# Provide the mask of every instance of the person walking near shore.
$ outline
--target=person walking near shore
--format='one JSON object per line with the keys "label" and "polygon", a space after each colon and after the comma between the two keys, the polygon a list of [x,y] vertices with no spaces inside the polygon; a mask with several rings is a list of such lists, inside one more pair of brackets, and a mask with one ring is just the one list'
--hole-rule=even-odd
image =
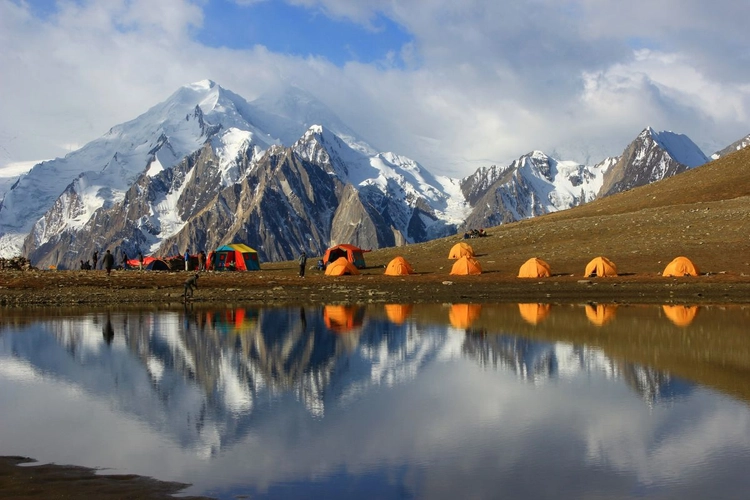
{"label": "person walking near shore", "polygon": [[307,259],[306,252],[303,251],[300,255],[298,260],[299,266],[299,277],[303,277],[304,278],[306,263]]}
{"label": "person walking near shore", "polygon": [[111,253],[110,250],[107,250],[106,253],[103,258],[103,265],[105,269],[108,276],[109,276],[114,265],[114,257]]}
{"label": "person walking near shore", "polygon": [[184,284],[184,296],[185,300],[193,297],[193,290],[198,288],[197,281],[198,283],[199,273],[195,273],[195,274],[186,280]]}

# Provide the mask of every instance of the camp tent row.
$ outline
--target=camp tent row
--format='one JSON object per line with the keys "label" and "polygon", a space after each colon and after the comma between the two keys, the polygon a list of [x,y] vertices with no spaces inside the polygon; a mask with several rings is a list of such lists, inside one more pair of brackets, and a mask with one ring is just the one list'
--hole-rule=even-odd
{"label": "camp tent row", "polygon": [[[618,272],[615,263],[603,256],[598,256],[591,260],[585,268],[584,277],[600,277],[617,276]],[[683,256],[679,256],[673,260],[667,265],[662,273],[662,276],[669,277],[692,276],[698,276],[700,273],[697,267],[687,258]],[[551,276],[551,269],[548,263],[539,258],[533,257],[528,260],[519,268],[518,278],[534,278],[547,277]]]}

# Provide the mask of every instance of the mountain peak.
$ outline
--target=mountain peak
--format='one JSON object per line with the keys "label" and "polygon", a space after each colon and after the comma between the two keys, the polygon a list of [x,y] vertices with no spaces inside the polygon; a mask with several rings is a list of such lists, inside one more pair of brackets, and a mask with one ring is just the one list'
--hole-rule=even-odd
{"label": "mountain peak", "polygon": [[215,82],[209,79],[204,79],[190,84],[184,85],[184,87],[192,90],[199,91],[205,91],[210,90],[218,86]]}

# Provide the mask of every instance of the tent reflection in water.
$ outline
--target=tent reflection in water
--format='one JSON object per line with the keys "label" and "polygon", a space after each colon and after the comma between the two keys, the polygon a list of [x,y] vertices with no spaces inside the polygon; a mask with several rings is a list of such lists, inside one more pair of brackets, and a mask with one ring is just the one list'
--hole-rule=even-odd
{"label": "tent reflection in water", "polygon": [[450,275],[478,275],[482,273],[482,269],[480,264],[477,260],[472,257],[463,256],[456,261],[453,265],[451,270]]}
{"label": "tent reflection in water", "polygon": [[339,305],[325,305],[323,313],[323,317],[325,326],[336,333],[348,333],[358,328],[363,325],[365,312],[363,307]]}
{"label": "tent reflection in water", "polygon": [[474,257],[475,255],[472,247],[468,244],[464,242],[459,242],[453,246],[449,252],[448,258],[453,260],[458,259],[465,256],[468,257]]}
{"label": "tent reflection in water", "polygon": [[206,323],[210,325],[219,333],[227,334],[234,333],[243,333],[252,329],[257,325],[258,317],[257,311],[249,310],[242,308],[228,309],[218,311],[210,311],[206,312]]}
{"label": "tent reflection in water", "polygon": [[360,274],[357,268],[349,261],[344,257],[339,257],[337,260],[327,265],[325,272],[325,275],[329,276],[356,275]]}
{"label": "tent reflection in water", "polygon": [[528,278],[551,277],[551,269],[548,263],[538,258],[534,257],[528,260],[520,267],[518,275],[519,278]]}
{"label": "tent reflection in water", "polygon": [[613,304],[586,304],[585,309],[586,316],[591,323],[597,326],[602,326],[614,318],[617,305]]}
{"label": "tent reflection in water", "polygon": [[409,304],[386,304],[384,308],[389,321],[395,324],[403,324],[412,312],[413,306]]}
{"label": "tent reflection in water", "polygon": [[461,329],[469,328],[478,318],[481,312],[482,305],[478,304],[452,304],[449,314],[449,320],[451,325],[456,328]]}
{"label": "tent reflection in water", "polygon": [[604,277],[617,276],[617,269],[615,264],[604,256],[598,256],[591,260],[586,267],[584,275],[586,277]]}
{"label": "tent reflection in water", "polygon": [[688,326],[695,318],[698,312],[698,306],[670,305],[663,305],[663,311],[666,317],[674,324],[681,327]]}
{"label": "tent reflection in water", "polygon": [[551,308],[551,304],[537,303],[518,303],[519,311],[522,318],[528,323],[535,325],[546,319],[550,312]]}
{"label": "tent reflection in water", "polygon": [[697,276],[701,273],[700,272],[691,260],[683,256],[679,256],[670,262],[665,268],[661,276],[668,277]]}
{"label": "tent reflection in water", "polygon": [[260,270],[260,268],[257,251],[243,244],[234,243],[236,244],[225,245],[220,247],[215,250],[213,258],[213,263],[208,264],[212,266],[215,265],[215,270],[221,271],[226,270],[246,271],[253,270]]}
{"label": "tent reflection in water", "polygon": [[401,256],[397,256],[389,262],[384,273],[386,275],[395,276],[408,275],[414,273],[412,266]]}

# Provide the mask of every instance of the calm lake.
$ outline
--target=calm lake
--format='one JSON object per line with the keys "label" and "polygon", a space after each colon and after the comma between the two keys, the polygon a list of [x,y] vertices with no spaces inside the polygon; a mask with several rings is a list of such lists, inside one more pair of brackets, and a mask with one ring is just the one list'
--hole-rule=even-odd
{"label": "calm lake", "polygon": [[509,304],[446,304],[442,305],[330,306],[316,308],[143,310],[100,312],[4,312],[0,322],[0,455],[24,455],[43,462],[100,468],[106,474],[139,474],[193,485],[182,493],[230,499],[243,495],[253,498],[571,498],[749,498],[750,487],[750,306],[721,307]]}

